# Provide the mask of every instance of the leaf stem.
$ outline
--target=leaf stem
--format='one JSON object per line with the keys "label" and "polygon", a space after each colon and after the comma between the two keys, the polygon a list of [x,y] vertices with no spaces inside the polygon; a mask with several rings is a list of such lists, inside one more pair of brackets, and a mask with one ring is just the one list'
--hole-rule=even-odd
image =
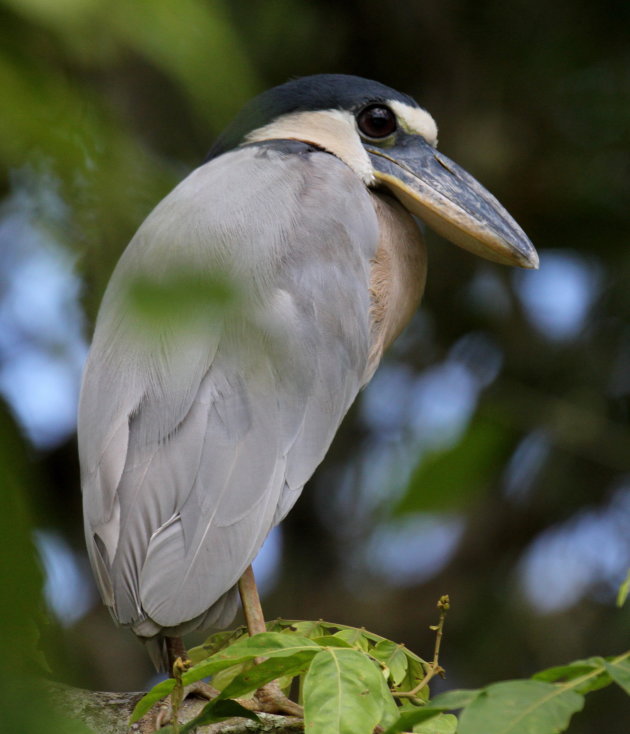
{"label": "leaf stem", "polygon": [[448,595],[442,595],[438,601],[437,606],[440,613],[438,624],[429,628],[436,632],[436,637],[432,662],[429,665],[424,677],[414,688],[409,691],[392,691],[392,695],[401,698],[415,698],[420,691],[424,688],[435,675],[445,673],[444,669],[439,663],[439,655],[443,635],[443,631],[446,614],[450,607],[450,600]]}

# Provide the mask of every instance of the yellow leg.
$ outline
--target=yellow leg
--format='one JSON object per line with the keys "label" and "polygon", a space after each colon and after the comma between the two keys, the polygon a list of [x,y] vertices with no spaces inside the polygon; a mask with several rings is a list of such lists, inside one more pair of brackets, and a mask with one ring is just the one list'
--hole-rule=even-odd
{"label": "yellow leg", "polygon": [[266,631],[266,626],[259,596],[257,589],[252,566],[250,565],[243,574],[238,582],[238,586],[247,627],[250,636]]}
{"label": "yellow leg", "polygon": [[[259,596],[256,585],[252,567],[250,565],[243,574],[238,583],[239,592],[249,635],[252,636],[266,631],[266,626]],[[259,688],[255,696],[257,704],[256,710],[271,713],[283,713],[295,716],[303,716],[303,708],[286,697],[275,680]],[[257,663],[262,662],[264,658],[256,659]]]}

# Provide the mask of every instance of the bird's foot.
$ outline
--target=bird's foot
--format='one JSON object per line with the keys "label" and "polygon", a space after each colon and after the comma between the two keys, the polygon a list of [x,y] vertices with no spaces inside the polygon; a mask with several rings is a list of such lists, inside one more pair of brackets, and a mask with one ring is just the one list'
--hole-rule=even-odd
{"label": "bird's foot", "polygon": [[[183,690],[182,701],[187,698],[195,696],[207,700],[211,700],[219,694],[219,691],[209,684],[202,681],[198,681],[187,686]],[[174,708],[170,699],[165,699],[159,706],[153,720],[154,729],[159,730],[173,721],[174,715]]]}
{"label": "bird's foot", "polygon": [[[257,690],[253,697],[236,699],[239,704],[251,711],[258,712],[285,715],[303,718],[303,707],[288,698],[282,691],[278,683],[274,681],[263,686]],[[184,687],[182,700],[194,696],[209,700],[213,700],[220,692],[208,684],[201,681]],[[171,701],[167,699],[159,705],[158,709],[153,718],[153,729],[156,731],[173,722],[174,716],[174,710]]]}
{"label": "bird's foot", "polygon": [[282,714],[299,717],[303,718],[304,712],[303,707],[291,700],[283,693],[277,681],[273,681],[259,688],[252,699],[256,707],[253,710],[266,713]]}
{"label": "bird's foot", "polygon": [[[153,725],[155,732],[166,725],[177,721],[179,712],[184,700],[192,696],[200,697],[207,700],[213,700],[220,692],[209,684],[202,681],[183,687],[181,683],[182,674],[191,666],[189,661],[178,658],[173,665],[173,675],[179,682],[169,700],[162,702],[153,718]],[[274,714],[281,714],[303,718],[303,707],[289,699],[283,692],[277,681],[271,681],[257,690],[253,697],[245,699],[236,699],[239,704],[252,711]]]}

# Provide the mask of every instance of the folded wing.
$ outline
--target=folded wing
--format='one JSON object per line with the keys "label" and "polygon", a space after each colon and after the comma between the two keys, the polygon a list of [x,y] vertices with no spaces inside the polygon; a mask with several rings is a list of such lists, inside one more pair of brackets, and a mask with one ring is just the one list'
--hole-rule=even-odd
{"label": "folded wing", "polygon": [[[147,638],[165,629],[181,631],[199,624],[227,624],[234,612],[233,587],[257,553],[270,529],[287,513],[328,448],[340,422],[363,383],[370,349],[370,264],[378,243],[378,224],[367,190],[349,168],[328,154],[292,144],[284,152],[281,146],[253,146],[223,155],[191,173],[147,218],[120,260],[104,298],[83,382],[79,420],[79,440],[88,549],[103,598],[119,621]],[[159,284],[178,272],[203,274],[218,272],[235,284],[239,295],[236,306],[184,322],[178,320],[178,303],[168,304],[165,320],[150,335],[143,332],[124,294],[133,277],[151,278]]]}

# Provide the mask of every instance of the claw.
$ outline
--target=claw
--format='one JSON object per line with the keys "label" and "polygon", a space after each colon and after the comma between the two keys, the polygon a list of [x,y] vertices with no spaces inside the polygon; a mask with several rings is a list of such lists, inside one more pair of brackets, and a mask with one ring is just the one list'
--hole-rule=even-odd
{"label": "claw", "polygon": [[[207,700],[211,700],[219,694],[219,691],[209,684],[202,681],[198,681],[185,687],[183,691],[182,700],[190,696],[196,696]],[[169,698],[158,705],[158,710],[153,719],[153,726],[156,731],[171,723],[173,718],[173,707]]]}
{"label": "claw", "polygon": [[303,717],[304,714],[303,707],[288,698],[282,691],[277,681],[272,681],[257,690],[254,698],[259,704],[258,710],[267,713],[285,714],[292,716]]}

